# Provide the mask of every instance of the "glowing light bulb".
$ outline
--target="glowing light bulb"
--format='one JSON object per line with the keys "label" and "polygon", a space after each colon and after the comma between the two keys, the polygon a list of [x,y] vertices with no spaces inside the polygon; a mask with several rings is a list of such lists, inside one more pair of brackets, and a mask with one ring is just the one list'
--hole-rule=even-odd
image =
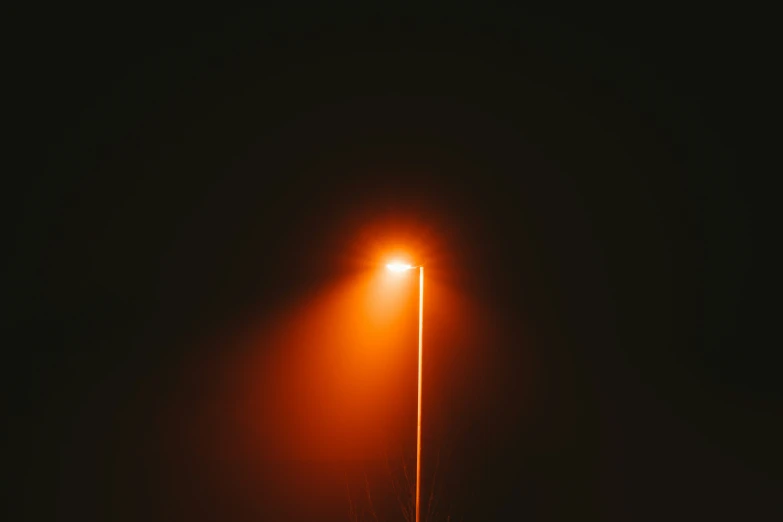
{"label": "glowing light bulb", "polygon": [[389,270],[396,272],[400,272],[408,270],[414,268],[412,265],[400,263],[401,262],[393,262],[386,265]]}

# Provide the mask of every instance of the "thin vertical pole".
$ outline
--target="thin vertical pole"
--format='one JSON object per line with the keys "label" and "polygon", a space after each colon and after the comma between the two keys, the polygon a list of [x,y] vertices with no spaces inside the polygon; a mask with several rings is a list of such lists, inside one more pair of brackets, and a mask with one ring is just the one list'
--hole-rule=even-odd
{"label": "thin vertical pole", "polygon": [[416,510],[415,521],[420,522],[420,493],[421,471],[421,422],[422,400],[422,340],[423,318],[423,303],[424,281],[423,266],[420,266],[419,313],[418,361],[418,401],[417,424],[417,459],[416,482],[416,491],[415,508]]}

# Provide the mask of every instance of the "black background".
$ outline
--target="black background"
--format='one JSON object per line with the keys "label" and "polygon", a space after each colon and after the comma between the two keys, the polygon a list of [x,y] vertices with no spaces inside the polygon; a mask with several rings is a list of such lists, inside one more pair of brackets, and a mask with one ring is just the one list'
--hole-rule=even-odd
{"label": "black background", "polygon": [[[772,316],[766,250],[775,239],[762,198],[763,117],[768,108],[769,42],[761,23],[739,13],[594,10],[553,17],[515,10],[326,8],[251,10],[118,10],[72,7],[26,16],[13,36],[8,72],[18,167],[9,169],[5,328],[9,446],[20,520],[164,520],[176,500],[156,490],[139,467],[124,470],[131,445],[134,459],[155,470],[156,420],[148,408],[165,379],[189,354],[194,342],[274,310],[351,269],[340,255],[362,223],[391,215],[424,224],[452,247],[451,260],[437,260],[472,300],[506,327],[496,351],[506,353],[484,410],[452,428],[461,456],[452,473],[475,478],[454,518],[541,520],[771,520],[780,517],[781,399]],[[517,413],[515,371],[522,373],[521,338],[532,339],[541,373],[532,414]],[[216,516],[220,492],[187,510],[189,520],[272,519],[263,506]],[[170,471],[182,481],[191,473],[184,468]]]}

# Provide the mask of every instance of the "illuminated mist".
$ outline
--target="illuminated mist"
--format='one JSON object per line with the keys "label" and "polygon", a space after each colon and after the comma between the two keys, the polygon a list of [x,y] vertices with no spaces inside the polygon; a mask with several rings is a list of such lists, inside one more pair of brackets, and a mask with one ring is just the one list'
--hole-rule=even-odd
{"label": "illuminated mist", "polygon": [[[201,490],[234,501],[221,509],[268,513],[271,505],[280,509],[279,517],[314,516],[324,519],[347,510],[346,487],[368,473],[374,484],[384,481],[387,461],[397,466],[415,451],[418,308],[418,271],[394,272],[386,269],[385,260],[400,259],[416,263],[416,259],[388,246],[371,252],[358,271],[312,292],[293,305],[258,318],[243,331],[212,342],[223,347],[198,351],[213,355],[192,361],[181,373],[176,399],[170,404],[172,444],[179,440],[197,441],[188,448],[175,448],[198,472]],[[438,278],[438,269],[428,271],[425,306],[423,416],[423,498],[425,502],[435,458],[461,420],[476,410],[489,392],[483,358],[494,357],[492,345],[498,329],[464,293]],[[384,497],[375,501],[383,506]]]}

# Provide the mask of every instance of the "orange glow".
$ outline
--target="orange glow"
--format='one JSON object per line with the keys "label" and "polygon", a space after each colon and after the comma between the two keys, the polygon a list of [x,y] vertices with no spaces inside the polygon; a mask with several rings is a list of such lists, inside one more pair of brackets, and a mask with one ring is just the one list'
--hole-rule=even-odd
{"label": "orange glow", "polygon": [[[190,360],[191,369],[183,374],[183,398],[190,394],[204,394],[203,381],[214,382],[214,396],[208,403],[217,409],[193,414],[195,419],[210,419],[207,428],[199,424],[198,433],[215,436],[213,449],[227,462],[253,461],[260,458],[329,460],[383,458],[388,449],[394,451],[401,445],[414,450],[417,416],[417,352],[419,296],[419,277],[405,277],[384,268],[383,259],[410,261],[404,253],[393,256],[379,252],[370,270],[360,271],[320,288],[292,306],[266,313],[261,321],[221,342],[221,348],[213,350],[214,360]],[[439,430],[439,425],[480,405],[475,386],[492,339],[491,319],[462,294],[440,279],[440,271],[429,269],[427,282],[428,298],[423,320],[427,325],[423,373],[425,430]],[[193,378],[190,371],[196,371],[203,377]]]}
{"label": "orange glow", "polygon": [[[343,500],[344,484],[338,480],[318,482],[315,467],[369,460],[381,462],[415,451],[418,437],[423,443],[423,477],[429,473],[426,462],[435,452],[427,441],[449,440],[449,430],[458,429],[469,419],[483,419],[498,382],[513,382],[528,388],[534,381],[532,375],[503,374],[519,365],[505,364],[503,357],[526,355],[525,344],[520,342],[519,352],[503,349],[510,341],[499,336],[503,329],[490,303],[480,305],[464,290],[454,266],[461,266],[455,248],[445,248],[442,235],[423,228],[367,225],[350,245],[334,249],[346,258],[342,266],[347,277],[322,278],[304,295],[296,295],[284,306],[260,310],[255,319],[214,339],[201,340],[211,348],[194,350],[171,386],[178,392],[164,407],[173,431],[168,453],[173,462],[202,462],[210,471],[204,482],[250,503],[260,502],[258,495],[290,497],[291,504],[301,505],[301,498],[321,496]],[[419,317],[421,276],[383,268],[388,264],[412,268],[427,264],[427,304]],[[417,373],[417,340],[420,321],[426,323],[422,375]],[[417,404],[421,400],[422,432],[417,434]],[[417,378],[425,382],[422,396],[418,393]]]}
{"label": "orange glow", "polygon": [[258,423],[252,422],[245,434],[251,444],[263,446],[264,452],[287,458],[318,459],[365,458],[371,455],[382,455],[390,434],[395,433],[402,419],[415,415],[415,374],[406,367],[416,360],[416,279],[386,277],[387,271],[376,271],[345,280],[289,313],[277,326],[278,332],[263,333],[247,347],[258,354],[258,363],[246,362],[245,390],[240,392],[242,399],[252,401],[236,413],[246,416],[254,411],[261,416]]}

